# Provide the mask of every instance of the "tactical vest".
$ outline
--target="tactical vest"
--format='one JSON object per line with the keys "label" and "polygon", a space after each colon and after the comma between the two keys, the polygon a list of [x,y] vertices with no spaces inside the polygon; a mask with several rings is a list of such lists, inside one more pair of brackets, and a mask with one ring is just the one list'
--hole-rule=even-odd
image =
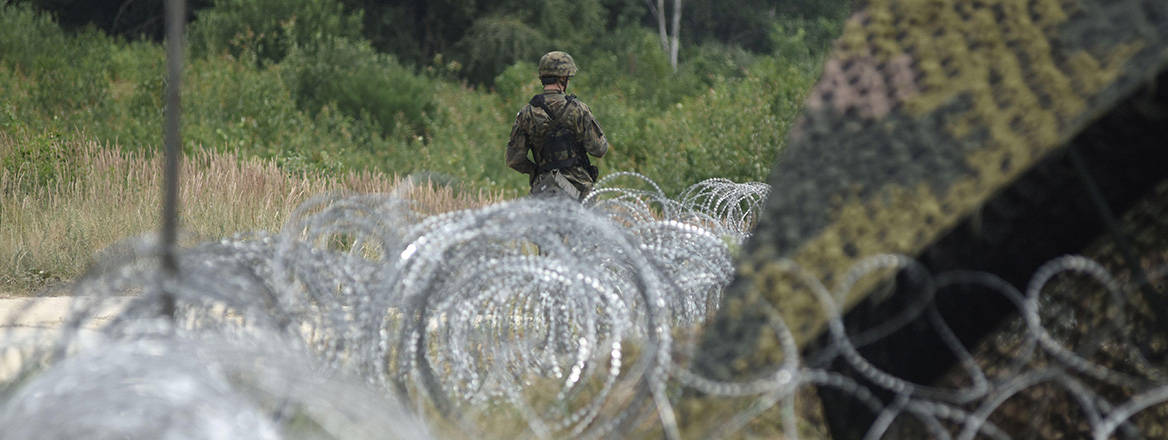
{"label": "tactical vest", "polygon": [[550,109],[543,94],[534,96],[529,103],[532,107],[542,108],[551,120],[551,125],[543,140],[542,148],[534,154],[538,168],[538,174],[577,166],[584,167],[595,181],[594,169],[587,156],[582,143],[577,140],[577,135],[563,115],[575,99],[574,94],[566,97],[567,102],[558,115]]}

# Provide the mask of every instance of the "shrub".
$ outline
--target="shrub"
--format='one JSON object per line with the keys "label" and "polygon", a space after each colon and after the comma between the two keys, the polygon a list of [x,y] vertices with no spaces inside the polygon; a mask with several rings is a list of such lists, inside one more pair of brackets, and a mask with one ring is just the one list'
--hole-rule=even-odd
{"label": "shrub", "polygon": [[111,44],[110,39],[97,31],[90,29],[77,36],[66,35],[47,15],[33,11],[26,5],[0,4],[0,61],[27,75],[36,77],[37,81],[29,85],[28,97],[36,110],[63,118],[76,111],[92,108],[100,103],[105,97],[107,81],[104,75],[108,68],[108,50]]}
{"label": "shrub", "polygon": [[391,55],[376,53],[368,42],[326,37],[309,45],[296,47],[284,65],[290,74],[286,77],[300,107],[314,113],[326,106],[333,105],[344,114],[374,123],[382,134],[390,134],[403,129],[409,132],[418,132],[422,129],[424,114],[433,111],[433,85],[429,79],[416,74],[396,61]]}
{"label": "shrub", "polygon": [[184,112],[184,141],[189,145],[254,154],[264,157],[276,157],[283,148],[295,148],[289,143],[305,125],[311,125],[310,120],[297,109],[292,92],[282,83],[279,70],[256,69],[247,63],[224,57],[201,59],[192,61],[186,72],[183,92]]}
{"label": "shrub", "polygon": [[456,84],[440,83],[436,90],[436,108],[433,117],[427,118],[426,136],[391,145],[391,171],[403,174],[402,170],[439,172],[460,179],[471,186],[493,189],[519,189],[527,184],[526,177],[509,169],[504,162],[504,151],[517,108],[505,106],[499,96]]}
{"label": "shrub", "polygon": [[541,89],[541,84],[537,76],[537,64],[532,61],[519,61],[508,67],[494,79],[495,92],[503,101],[505,108],[509,109],[513,108],[512,112],[516,111]]}
{"label": "shrub", "polygon": [[44,131],[28,137],[19,143],[0,142],[0,173],[9,177],[4,186],[0,186],[0,194],[15,194],[31,192],[41,187],[66,185],[75,179],[75,169],[64,165],[73,162],[78,153],[73,146],[63,141],[64,136],[52,131]]}
{"label": "shrub", "polygon": [[691,65],[687,57],[678,72],[674,72],[660,46],[657,35],[646,29],[637,28],[614,32],[614,41],[604,42],[602,46],[611,48],[590,50],[576,56],[581,69],[580,76],[572,82],[580,90],[590,90],[614,92],[623,95],[631,105],[655,112],[666,110],[684,98],[698,94],[705,89],[703,74],[696,70],[706,64]]}
{"label": "shrub", "polygon": [[262,65],[281,61],[290,53],[293,47],[309,45],[324,37],[361,38],[361,12],[352,13],[345,11],[341,3],[335,0],[216,0],[214,6],[198,12],[196,20],[191,24],[189,36],[195,56],[207,56],[221,53],[225,51],[235,57],[253,58]]}
{"label": "shrub", "polygon": [[15,75],[5,66],[0,63],[0,84],[4,84],[9,87],[0,88],[0,131],[5,132],[12,132],[24,126],[23,118],[18,117],[17,110],[16,101],[20,99],[17,90],[21,88],[23,81]]}
{"label": "shrub", "polygon": [[456,48],[466,66],[465,72],[468,79],[477,83],[488,83],[509,66],[519,60],[535,60],[552,47],[552,41],[541,32],[512,17],[486,17],[475,21],[464,38],[457,43]]}
{"label": "shrub", "polygon": [[36,12],[27,4],[21,3],[13,4],[4,1],[0,6],[0,62],[31,72],[41,71],[37,68],[45,63],[51,63],[60,55],[59,50],[65,46],[65,35],[48,14]]}
{"label": "shrub", "polygon": [[604,34],[605,20],[605,7],[600,0],[543,0],[540,7],[527,7],[518,12],[522,15],[526,15],[524,22],[532,23],[545,35],[550,36],[556,48],[570,51],[580,51],[588,47],[596,36]]}

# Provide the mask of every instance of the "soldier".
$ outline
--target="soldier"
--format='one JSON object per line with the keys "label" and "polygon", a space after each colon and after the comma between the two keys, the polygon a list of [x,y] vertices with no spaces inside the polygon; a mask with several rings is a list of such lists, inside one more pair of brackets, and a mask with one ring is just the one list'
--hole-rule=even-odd
{"label": "soldier", "polygon": [[[540,58],[538,72],[544,88],[543,93],[536,95],[517,113],[506,152],[506,161],[509,167],[528,175],[532,195],[561,195],[580,201],[590,192],[598,174],[598,169],[590,164],[588,154],[598,157],[605,156],[609,146],[604,134],[588,107],[573,95],[566,95],[568,81],[578,70],[571,55],[561,51],[552,51]],[[530,149],[532,158],[527,157]]]}

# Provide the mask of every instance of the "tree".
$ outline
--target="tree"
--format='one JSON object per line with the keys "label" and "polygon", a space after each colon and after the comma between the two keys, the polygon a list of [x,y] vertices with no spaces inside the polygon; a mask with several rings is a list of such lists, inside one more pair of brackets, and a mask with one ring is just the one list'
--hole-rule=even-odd
{"label": "tree", "polygon": [[[23,0],[39,9],[52,12],[61,26],[70,29],[82,28],[90,24],[112,35],[117,35],[130,39],[145,38],[161,41],[164,35],[164,2],[158,1],[126,0],[88,0],[84,1],[66,0]],[[193,11],[210,6],[212,0],[187,0],[188,9],[187,20],[193,18]]]}
{"label": "tree", "polygon": [[656,19],[662,48],[668,56],[672,68],[676,73],[678,63],[679,37],[681,20],[682,0],[673,0],[671,27],[673,31],[667,35],[666,22],[665,0],[657,0],[655,6],[651,0],[645,0]]}
{"label": "tree", "polygon": [[490,84],[498,74],[519,60],[534,60],[552,47],[549,38],[538,30],[533,28],[517,18],[509,16],[488,16],[476,20],[460,41],[454,47],[466,66],[465,76],[473,82],[481,84]]}

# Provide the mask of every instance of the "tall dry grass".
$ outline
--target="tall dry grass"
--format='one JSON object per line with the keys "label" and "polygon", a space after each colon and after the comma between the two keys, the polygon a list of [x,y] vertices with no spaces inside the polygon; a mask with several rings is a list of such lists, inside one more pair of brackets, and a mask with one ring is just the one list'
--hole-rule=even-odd
{"label": "tall dry grass", "polygon": [[[35,183],[31,167],[18,166],[13,169],[0,167],[0,294],[27,295],[49,290],[81,275],[96,252],[122,239],[151,232],[158,227],[161,210],[162,157],[147,157],[90,141],[60,139],[64,159],[51,164],[54,176],[71,176],[49,184]],[[353,172],[336,177],[321,174],[287,175],[271,161],[203,151],[184,159],[180,188],[180,223],[185,243],[221,238],[243,231],[277,231],[294,208],[311,196],[328,192],[356,192],[369,193],[398,191],[414,201],[414,209],[424,215],[482,206],[500,201],[504,196],[498,192],[460,191],[448,186],[410,183],[402,179],[373,172]],[[0,132],[0,158],[13,157],[21,140]]]}

